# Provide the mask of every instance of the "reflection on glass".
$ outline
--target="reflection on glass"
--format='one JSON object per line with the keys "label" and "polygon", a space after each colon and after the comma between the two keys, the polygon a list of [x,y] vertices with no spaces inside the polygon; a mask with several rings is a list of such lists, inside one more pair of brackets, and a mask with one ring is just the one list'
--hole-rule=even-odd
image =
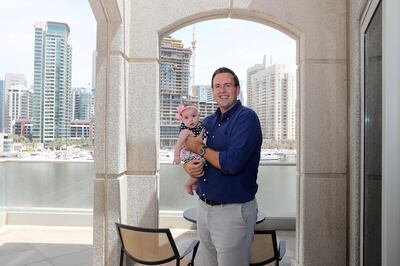
{"label": "reflection on glass", "polygon": [[364,59],[365,64],[364,79],[365,88],[364,95],[364,187],[363,203],[364,205],[363,244],[363,265],[381,265],[381,210],[382,152],[382,45],[382,13],[380,4],[376,10],[364,35],[365,51]]}

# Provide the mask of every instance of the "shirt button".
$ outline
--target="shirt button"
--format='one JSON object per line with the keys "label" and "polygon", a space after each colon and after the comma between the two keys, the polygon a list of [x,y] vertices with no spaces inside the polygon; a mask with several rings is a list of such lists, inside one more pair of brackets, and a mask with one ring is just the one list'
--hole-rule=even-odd
{"label": "shirt button", "polygon": [[211,137],[214,138],[214,136]]}
{"label": "shirt button", "polygon": [[206,180],[207,179],[203,179],[204,183]]}
{"label": "shirt button", "polygon": [[218,124],[218,126],[221,126],[221,124]]}
{"label": "shirt button", "polygon": [[207,166],[207,163],[205,163],[205,166]]}
{"label": "shirt button", "polygon": [[226,119],[229,120],[229,117]]}
{"label": "shirt button", "polygon": [[203,193],[202,195],[204,198],[205,194],[205,193]]}

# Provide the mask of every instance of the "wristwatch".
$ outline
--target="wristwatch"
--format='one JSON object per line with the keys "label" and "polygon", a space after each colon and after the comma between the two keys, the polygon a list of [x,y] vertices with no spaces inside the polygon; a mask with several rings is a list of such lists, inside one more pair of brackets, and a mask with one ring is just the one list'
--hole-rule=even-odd
{"label": "wristwatch", "polygon": [[206,145],[202,145],[199,150],[198,153],[200,156],[204,156],[205,152],[206,152],[207,146]]}

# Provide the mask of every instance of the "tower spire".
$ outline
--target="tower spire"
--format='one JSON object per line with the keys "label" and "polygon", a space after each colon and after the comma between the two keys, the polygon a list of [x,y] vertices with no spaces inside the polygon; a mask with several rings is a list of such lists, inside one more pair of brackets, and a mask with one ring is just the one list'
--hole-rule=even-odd
{"label": "tower spire", "polygon": [[194,94],[195,88],[194,88],[196,84],[195,81],[195,74],[196,56],[196,47],[195,30],[195,24],[193,24],[192,42],[191,43],[192,53],[191,76],[191,81],[192,95]]}

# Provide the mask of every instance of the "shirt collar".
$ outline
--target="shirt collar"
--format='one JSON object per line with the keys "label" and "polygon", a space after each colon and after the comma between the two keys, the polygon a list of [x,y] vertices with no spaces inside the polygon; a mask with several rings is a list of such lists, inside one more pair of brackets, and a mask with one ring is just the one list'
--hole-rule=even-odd
{"label": "shirt collar", "polygon": [[233,107],[223,114],[221,112],[219,107],[217,108],[216,113],[217,119],[221,121],[227,117],[231,116],[235,111],[239,109],[242,105],[240,100],[237,100],[237,102]]}

